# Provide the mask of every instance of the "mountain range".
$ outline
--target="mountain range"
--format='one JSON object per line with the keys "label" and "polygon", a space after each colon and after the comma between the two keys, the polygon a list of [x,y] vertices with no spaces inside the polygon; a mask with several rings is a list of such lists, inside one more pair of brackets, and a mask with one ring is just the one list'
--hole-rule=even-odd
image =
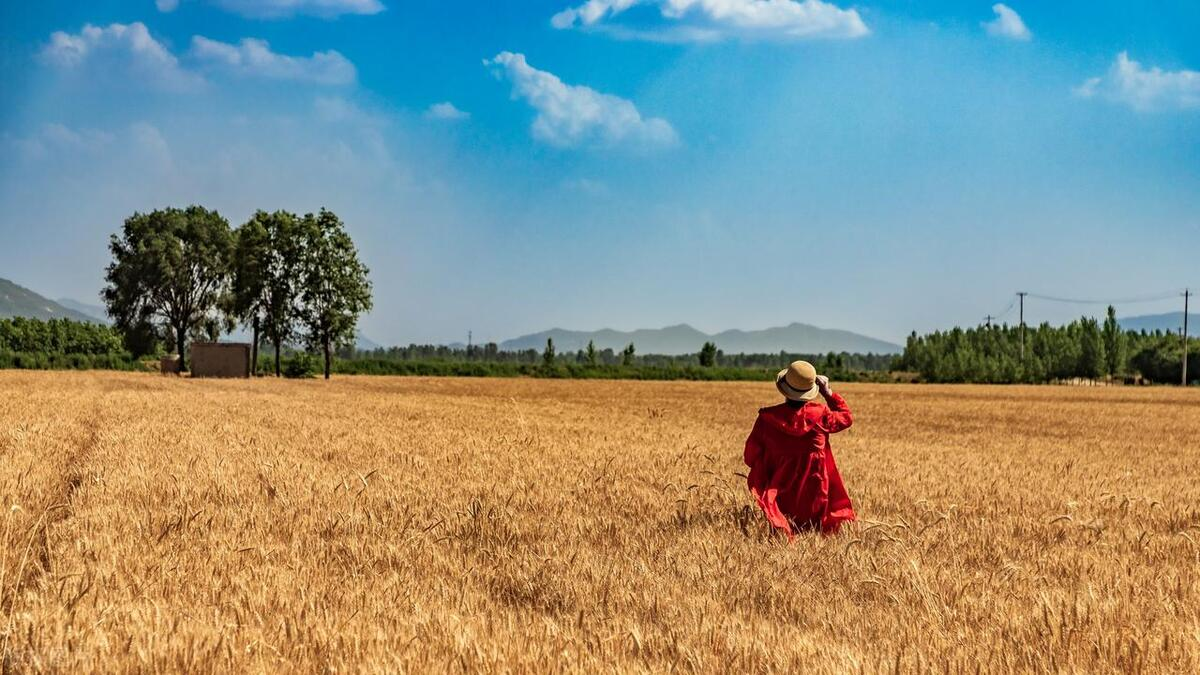
{"label": "mountain range", "polygon": [[61,303],[44,297],[7,279],[0,278],[0,318],[22,317],[46,320],[63,318],[94,323],[104,323],[104,321],[75,308],[65,306]]}
{"label": "mountain range", "polygon": [[90,304],[69,298],[59,298],[55,301],[62,306],[93,318],[93,320],[105,323],[110,323],[106,309],[99,305]]}
{"label": "mountain range", "polygon": [[[1121,318],[1117,321],[1123,329],[1127,330],[1152,332],[1156,330],[1177,334],[1181,331],[1183,324],[1183,311],[1160,314]],[[1190,337],[1200,336],[1200,315],[1188,313],[1188,333]]]}
{"label": "mountain range", "polygon": [[498,345],[503,350],[543,349],[548,339],[552,339],[558,351],[575,351],[586,348],[589,341],[593,341],[597,349],[612,349],[618,352],[632,342],[640,354],[685,354],[698,352],[705,342],[712,342],[725,353],[776,353],[783,350],[792,353],[815,354],[834,352],[890,354],[902,352],[902,347],[896,344],[844,330],[826,329],[802,323],[793,323],[787,326],[748,331],[728,330],[710,335],[684,323],[659,329],[643,329],[625,332],[609,329],[586,331],[554,329],[512,339]]}

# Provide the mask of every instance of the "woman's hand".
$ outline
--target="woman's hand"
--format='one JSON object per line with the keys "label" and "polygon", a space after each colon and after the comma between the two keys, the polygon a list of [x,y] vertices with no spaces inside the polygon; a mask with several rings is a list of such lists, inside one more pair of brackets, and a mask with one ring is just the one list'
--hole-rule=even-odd
{"label": "woman's hand", "polygon": [[816,383],[822,396],[829,396],[832,392],[828,377],[823,375],[818,375],[816,378]]}

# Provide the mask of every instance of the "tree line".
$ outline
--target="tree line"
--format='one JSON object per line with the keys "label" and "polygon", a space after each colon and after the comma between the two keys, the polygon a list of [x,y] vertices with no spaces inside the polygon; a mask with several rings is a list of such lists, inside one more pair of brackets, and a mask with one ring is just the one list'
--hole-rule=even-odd
{"label": "tree line", "polygon": [[[353,374],[508,376],[656,379],[759,379],[768,377],[792,360],[805,359],[838,381],[889,380],[889,370],[910,372],[927,382],[1036,383],[1073,379],[1145,379],[1156,383],[1178,383],[1182,348],[1179,336],[1172,333],[1121,331],[1111,310],[1103,323],[1087,317],[1058,328],[1047,324],[1024,329],[1025,353],[1022,359],[1020,326],[997,326],[950,330],[910,336],[902,356],[863,354],[727,354],[703,344],[697,353],[682,355],[638,354],[633,344],[621,350],[597,349],[594,344],[577,351],[559,351],[552,342],[545,349],[503,350],[493,343],[469,346],[413,345],[366,351],[357,350],[347,341],[341,345],[333,372]],[[90,368],[131,369],[138,366],[126,349],[126,337],[118,329],[63,319],[48,320],[15,318],[0,320],[0,368]],[[279,351],[290,355],[281,372],[285,376],[304,376],[308,352],[296,351],[284,340]],[[1189,360],[1189,381],[1200,380],[1200,359]],[[1200,341],[1192,339],[1192,353],[1200,354]],[[260,330],[268,334],[260,313]],[[269,355],[258,359],[270,365]]]}
{"label": "tree line", "polygon": [[121,232],[110,237],[111,262],[106,269],[106,285],[101,296],[127,348],[136,356],[156,353],[164,343],[173,347],[185,370],[188,340],[214,340],[242,325],[252,333],[252,362],[257,370],[259,344],[265,340],[273,344],[275,375],[280,375],[283,346],[296,342],[324,356],[324,376],[330,377],[334,353],[354,340],[358,317],[373,306],[367,267],[359,261],[357,251],[342,221],[329,209],[301,216],[285,211],[259,211],[236,230],[218,212],[196,205],[134,214],[125,220]]}
{"label": "tree line", "polygon": [[493,364],[579,366],[590,368],[676,368],[780,369],[797,359],[807,360],[822,370],[845,376],[858,372],[888,372],[896,359],[894,354],[853,354],[848,352],[820,354],[797,353],[784,351],[765,354],[727,354],[711,342],[701,345],[699,351],[688,354],[639,354],[635,345],[630,344],[618,351],[607,347],[601,351],[592,340],[581,350],[561,352],[552,339],[540,350],[504,350],[492,342],[482,345],[456,346],[434,345],[410,345],[406,347],[389,347],[366,351],[348,350],[341,353],[342,360],[370,360],[374,362],[453,364]]}
{"label": "tree line", "polygon": [[122,336],[108,326],[65,319],[42,320],[14,317],[0,320],[0,368],[37,369],[87,369],[132,370],[137,366],[125,349]]}
{"label": "tree line", "polygon": [[[956,328],[920,336],[914,332],[908,339],[904,352],[895,365],[895,369],[919,373],[922,380],[933,382],[1022,383],[1040,383],[1073,379],[1142,379],[1159,383],[1177,383],[1181,380],[1183,340],[1180,335],[1161,331],[1124,331],[1118,324],[1114,308],[1110,306],[1103,323],[1087,316],[1060,327],[1044,323],[1036,327],[1007,326],[984,326],[968,329]],[[1188,382],[1200,379],[1200,358],[1189,361]],[[1192,338],[1189,343],[1194,354],[1200,342]]]}
{"label": "tree line", "polygon": [[[570,377],[587,378],[753,380],[767,378],[795,359],[806,359],[838,380],[882,379],[893,357],[885,355],[831,353],[824,355],[789,353],[727,355],[708,342],[696,353],[680,355],[639,354],[632,344],[620,350],[598,349],[593,342],[579,351],[558,351],[551,340],[546,349],[502,350],[495,343],[467,346],[423,345],[359,351],[347,341],[336,350],[338,358],[330,368],[336,373],[359,374]],[[126,347],[126,336],[121,330],[107,326],[64,319],[44,320],[16,318],[0,320],[0,368],[99,368],[128,370],[141,367]],[[309,372],[308,355],[282,338],[278,354],[283,355],[281,372],[284,377],[304,377]],[[159,344],[144,345],[138,356],[162,353]],[[273,334],[260,317],[260,335],[269,342]],[[257,362],[267,367],[281,365],[269,356],[259,356]],[[205,330],[214,325],[210,322],[199,324]]]}
{"label": "tree line", "polygon": [[38,320],[21,317],[0,319],[0,352],[31,353],[55,353],[84,355],[117,354],[125,351],[122,336],[108,326],[65,319]]}

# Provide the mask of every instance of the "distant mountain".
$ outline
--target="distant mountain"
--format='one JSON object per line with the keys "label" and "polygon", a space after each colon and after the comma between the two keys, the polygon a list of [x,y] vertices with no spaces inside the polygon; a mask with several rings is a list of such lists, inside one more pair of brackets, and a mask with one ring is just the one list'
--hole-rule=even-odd
{"label": "distant mountain", "polygon": [[[1169,313],[1119,318],[1118,323],[1126,330],[1144,331],[1152,332],[1156,330],[1161,330],[1178,334],[1183,325],[1183,311]],[[1190,337],[1200,336],[1200,315],[1189,313],[1188,320],[1188,332]]]}
{"label": "distant mountain", "polygon": [[107,316],[107,312],[105,308],[98,305],[87,304],[70,298],[60,298],[55,301],[62,306],[93,318],[93,320],[106,324],[110,322]]}
{"label": "distant mountain", "polygon": [[42,296],[9,280],[0,278],[0,318],[22,317],[46,320],[63,318],[98,323],[100,320]]}
{"label": "distant mountain", "polygon": [[382,348],[382,345],[370,339],[360,331],[356,331],[356,349],[362,351],[369,351]]}
{"label": "distant mountain", "polygon": [[520,337],[501,343],[500,349],[508,351],[544,348],[547,338],[552,338],[557,349],[561,352],[583,350],[591,339],[600,350],[608,348],[618,352],[632,342],[639,354],[685,354],[698,352],[705,341],[711,341],[726,353],[775,353],[780,352],[815,354],[838,352],[887,354],[902,352],[902,346],[847,331],[827,329],[799,323],[786,326],[754,331],[730,330],[711,335],[684,324],[657,329],[643,329],[626,332],[607,329],[592,331],[578,331],[554,329]]}
{"label": "distant mountain", "polygon": [[[220,337],[220,341],[225,342],[231,342],[250,343],[253,341],[252,332],[242,327],[238,327],[231,332]],[[360,351],[369,351],[381,348],[381,345],[372,340],[360,331],[357,331],[355,339],[355,348]],[[262,345],[264,350],[270,351],[271,346],[264,334],[261,337],[263,341]],[[288,344],[284,347],[291,348],[298,348],[303,345],[295,344]]]}

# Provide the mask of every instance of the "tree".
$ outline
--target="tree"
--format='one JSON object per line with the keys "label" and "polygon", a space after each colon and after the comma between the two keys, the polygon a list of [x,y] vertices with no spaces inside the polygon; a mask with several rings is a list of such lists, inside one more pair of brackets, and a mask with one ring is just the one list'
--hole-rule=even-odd
{"label": "tree", "polygon": [[1110,305],[1107,309],[1107,315],[1103,325],[1102,333],[1104,346],[1107,373],[1111,378],[1121,374],[1125,367],[1126,353],[1126,338],[1117,321],[1114,307]]}
{"label": "tree", "polygon": [[630,343],[622,352],[622,366],[632,366],[634,361],[635,349],[634,344]]}
{"label": "tree", "polygon": [[160,332],[171,331],[180,360],[180,369],[186,369],[186,342],[189,335],[211,327],[219,303],[229,284],[229,263],[232,255],[233,239],[228,222],[216,212],[196,205],[185,209],[169,208],[144,214],[136,213],[126,219],[120,236],[112,234],[109,246],[113,259],[106,269],[106,284],[102,297],[115,326],[124,334],[136,338],[143,336],[148,326],[156,326]]}
{"label": "tree", "polygon": [[352,343],[355,337],[358,316],[372,307],[371,288],[367,267],[360,262],[353,242],[339,218],[329,210],[322,209],[316,217],[309,213],[301,220],[300,227],[302,248],[300,286],[301,309],[299,317],[306,330],[305,339],[311,349],[319,349],[324,357],[324,378],[330,379],[333,351],[335,347]]}
{"label": "tree", "polygon": [[149,355],[156,355],[161,352],[166,332],[163,328],[148,319],[138,321],[135,325],[119,328],[125,346],[134,358]]}
{"label": "tree", "polygon": [[556,351],[552,338],[548,337],[545,348],[542,355],[543,365],[547,367],[553,366],[555,361]]}
{"label": "tree", "polygon": [[270,247],[266,230],[259,217],[262,212],[258,213],[234,232],[235,241],[232,265],[232,287],[227,311],[232,318],[244,325],[249,324],[252,330],[251,363],[252,374],[257,375],[260,332],[264,301],[265,272],[264,263]]}
{"label": "tree", "polygon": [[705,342],[699,354],[699,362],[702,367],[711,367],[715,365],[717,352],[716,345],[712,342]]}
{"label": "tree", "polygon": [[1079,343],[1080,347],[1079,375],[1092,379],[1099,377],[1104,371],[1106,361],[1103,341],[1096,319],[1086,318],[1080,321],[1081,330]]}
{"label": "tree", "polygon": [[281,350],[284,343],[296,337],[296,325],[300,318],[298,302],[301,288],[304,244],[301,220],[291,213],[284,211],[269,213],[259,210],[239,229],[234,259],[233,307],[235,317],[253,329],[255,363],[260,339],[260,328],[273,345],[275,376],[282,376]]}
{"label": "tree", "polygon": [[593,340],[589,340],[586,351],[586,361],[588,365],[593,367],[597,365],[598,355]]}

